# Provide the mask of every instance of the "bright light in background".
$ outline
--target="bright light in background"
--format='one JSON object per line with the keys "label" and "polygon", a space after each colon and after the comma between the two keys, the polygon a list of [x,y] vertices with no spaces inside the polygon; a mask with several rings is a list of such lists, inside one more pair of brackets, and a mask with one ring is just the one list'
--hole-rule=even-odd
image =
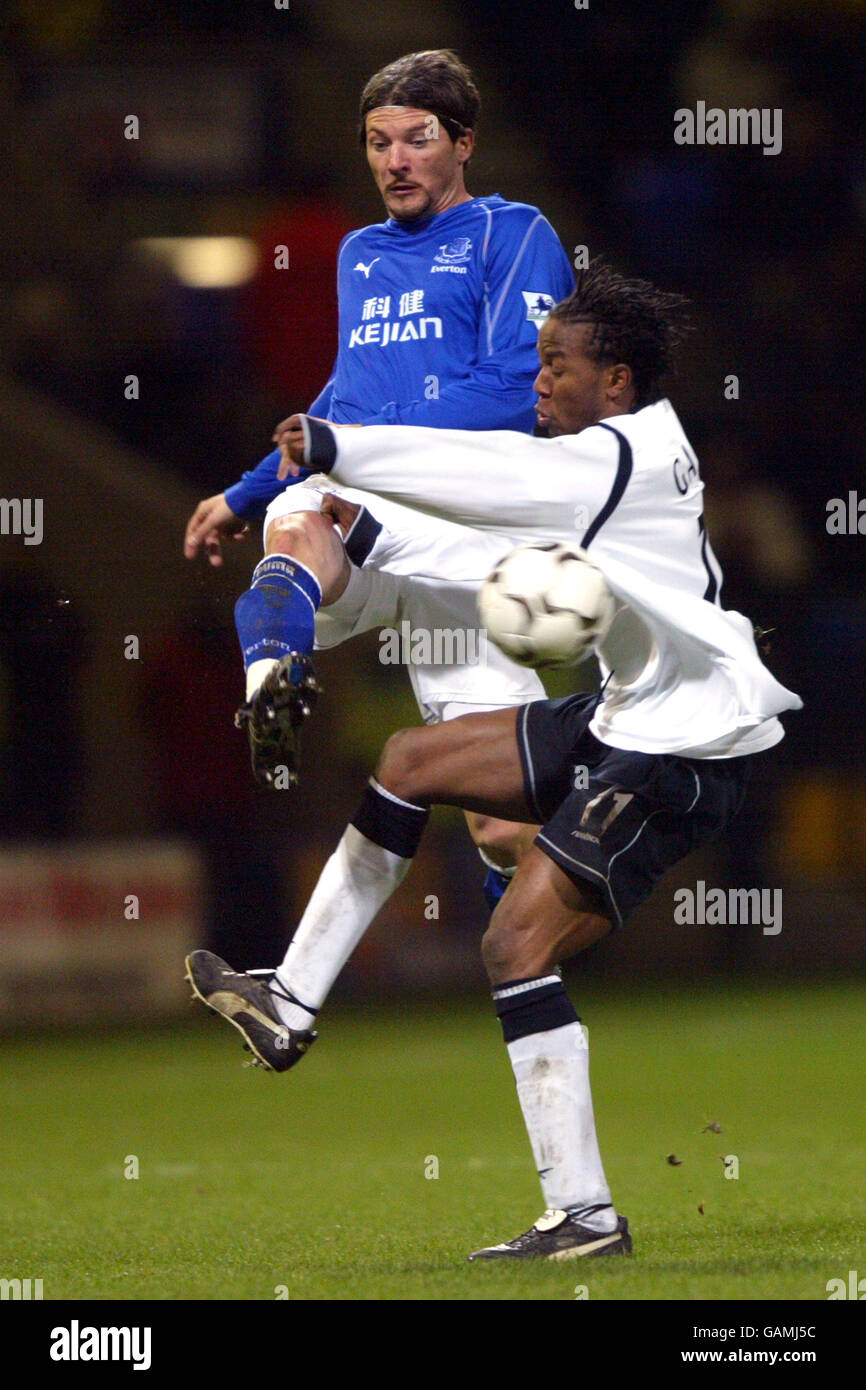
{"label": "bright light in background", "polygon": [[136,252],[158,262],[171,271],[182,284],[193,289],[228,289],[238,287],[251,279],[257,268],[259,257],[254,243],[248,237],[228,236],[202,236],[198,237],[156,237],[142,238],[133,243]]}

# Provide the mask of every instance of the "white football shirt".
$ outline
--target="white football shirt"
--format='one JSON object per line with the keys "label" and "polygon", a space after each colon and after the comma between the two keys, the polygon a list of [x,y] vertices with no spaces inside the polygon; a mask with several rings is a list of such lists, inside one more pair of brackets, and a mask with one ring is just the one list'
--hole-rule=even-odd
{"label": "white football shirt", "polygon": [[[444,580],[467,577],[501,540],[513,543],[544,539],[583,545],[605,575],[612,590],[629,608],[618,615],[599,652],[603,675],[609,679],[591,727],[598,738],[609,745],[638,751],[696,757],[734,757],[772,746],[784,735],[777,714],[802,707],[800,698],[779,684],[760,660],[748,618],[720,607],[721,573],[704,528],[699,464],[669,401],[663,400],[632,414],[615,415],[577,434],[546,441],[511,432],[449,431],[397,426],[336,430],[337,457],[330,475],[341,482],[465,527],[465,551],[451,570],[444,568],[431,525],[429,555],[437,554],[438,573]],[[416,574],[431,574],[415,539]]]}

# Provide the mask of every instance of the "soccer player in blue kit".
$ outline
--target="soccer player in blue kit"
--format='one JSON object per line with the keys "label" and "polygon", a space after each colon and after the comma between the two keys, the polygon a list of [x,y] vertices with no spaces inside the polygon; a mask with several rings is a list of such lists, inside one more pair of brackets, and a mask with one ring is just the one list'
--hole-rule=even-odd
{"label": "soccer player in blue kit", "polygon": [[[465,171],[473,152],[480,101],[470,72],[450,50],[436,50],[404,56],[375,74],[362,92],[359,136],[389,218],[347,235],[338,252],[339,344],[333,375],[307,413],[340,424],[396,424],[451,429],[533,431],[538,331],[549,309],[573,290],[572,267],[552,227],[537,208],[496,196],[472,197],[465,187]],[[271,726],[288,718],[297,732],[315,698],[316,684],[308,652],[374,627],[390,626],[405,615],[416,629],[454,628],[455,612],[471,627],[477,626],[445,586],[412,584],[410,562],[371,593],[357,594],[362,564],[368,586],[375,578],[375,528],[368,517],[344,528],[350,571],[339,574],[325,593],[309,565],[317,532],[340,526],[339,506],[322,491],[298,488],[297,509],[266,527],[266,554],[235,611],[246,670],[246,703],[238,715],[249,732],[254,771],[266,783],[285,762],[285,741],[269,738]],[[471,712],[518,705],[545,694],[537,677],[494,651],[483,665],[412,667],[410,675],[425,723]],[[278,478],[279,446],[226,492],[201,501],[186,529],[185,554],[192,559],[203,545],[212,563],[219,564],[221,539],[243,532],[288,485]],[[512,866],[528,836],[510,823],[476,815],[466,818],[491,872],[487,892],[492,905],[508,881],[495,870]],[[260,635],[272,622],[275,603],[287,613],[279,637]],[[405,523],[408,537],[424,547],[417,516]],[[273,438],[284,444],[289,421],[283,421]],[[396,510],[386,519],[392,530],[401,530]]]}

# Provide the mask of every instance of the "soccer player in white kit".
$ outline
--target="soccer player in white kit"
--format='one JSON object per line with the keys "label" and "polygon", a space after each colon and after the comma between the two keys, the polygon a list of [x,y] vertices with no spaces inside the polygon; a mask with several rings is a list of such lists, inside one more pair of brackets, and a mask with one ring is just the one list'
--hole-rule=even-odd
{"label": "soccer player in white kit", "polygon": [[324,870],[284,961],[268,985],[241,974],[205,951],[188,957],[189,975],[198,997],[232,1021],[262,1065],[282,1072],[297,1063],[315,1039],[313,1020],[334,978],[374,916],[406,874],[433,804],[443,803],[542,824],[483,936],[482,950],[546,1204],[544,1215],[523,1236],[473,1252],[473,1259],[594,1256],[630,1252],[629,1224],[613,1205],[596,1137],[589,1081],[587,1038],[559,977],[559,963],[623,923],[665,871],[696,847],[722,833],[739,808],[755,758],[784,737],[778,714],[801,705],[762,665],[747,618],[719,606],[721,577],[703,526],[699,464],[658,381],[676,343],[676,299],[594,263],[570,298],[554,308],[539,337],[538,415],[550,438],[409,429],[341,430],[304,418],[291,460],[325,468],[335,479],[423,507],[435,529],[444,523],[465,533],[462,551],[486,555],[539,537],[582,544],[622,605],[598,650],[604,684],[598,696],[573,696],[402,731],[389,740],[356,814]]}

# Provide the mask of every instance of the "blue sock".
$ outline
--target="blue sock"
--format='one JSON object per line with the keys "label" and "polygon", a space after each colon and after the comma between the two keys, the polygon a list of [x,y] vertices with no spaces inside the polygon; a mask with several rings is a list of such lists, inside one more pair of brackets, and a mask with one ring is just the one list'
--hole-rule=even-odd
{"label": "blue sock", "polygon": [[491,912],[493,912],[504,894],[511,880],[510,876],[498,870],[490,868],[484,881],[483,888],[485,899]]}
{"label": "blue sock", "polygon": [[235,606],[235,620],[246,669],[255,661],[270,658],[278,660],[292,651],[310,652],[314,646],[315,615],[321,601],[321,588],[314,574],[295,559],[282,555],[267,556],[258,564],[254,572],[250,589],[240,596]]}

